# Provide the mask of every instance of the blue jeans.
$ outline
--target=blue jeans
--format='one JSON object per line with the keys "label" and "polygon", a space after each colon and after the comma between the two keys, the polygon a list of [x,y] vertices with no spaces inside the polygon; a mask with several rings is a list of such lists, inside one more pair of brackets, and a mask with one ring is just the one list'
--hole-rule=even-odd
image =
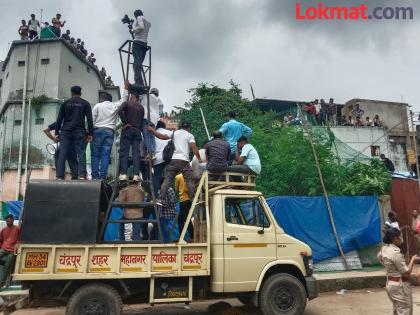
{"label": "blue jeans", "polygon": [[[139,223],[132,223],[133,229],[133,233],[132,240],[135,241],[141,240],[141,224]],[[120,223],[119,226],[119,238],[122,242],[123,241],[125,240],[125,236],[124,232],[125,230],[125,225],[124,223]],[[131,219],[126,219],[123,215],[120,220],[129,220]],[[131,222],[127,222],[127,224],[129,223]]]}
{"label": "blue jeans", "polygon": [[70,151],[74,150],[76,153],[78,161],[78,177],[86,177],[87,173],[86,168],[86,152],[87,136],[85,131],[78,131],[74,132],[68,131],[62,131],[60,135],[60,147],[58,159],[57,163],[56,176],[58,178],[64,179],[65,167],[65,162],[67,158]]}
{"label": "blue jeans", "polygon": [[158,196],[158,193],[160,185],[160,181],[162,177],[164,170],[167,164],[168,163],[164,162],[154,166],[153,169],[154,170],[152,182],[153,184],[153,190],[155,198]]}
{"label": "blue jeans", "polygon": [[128,127],[130,128],[123,129],[120,139],[120,174],[127,174],[128,168],[128,163],[130,150],[130,146],[131,148],[133,164],[133,175],[139,175],[140,167],[140,152],[141,134],[138,130]]}
{"label": "blue jeans", "polygon": [[109,165],[111,152],[114,139],[114,130],[107,128],[98,128],[93,131],[93,140],[91,144],[91,155],[92,179],[106,179]]}
{"label": "blue jeans", "polygon": [[151,133],[147,131],[147,128],[149,125],[153,127],[154,128],[155,127],[153,123],[149,123],[147,119],[143,119],[143,127],[142,132],[145,145],[147,149],[147,153],[154,153],[155,151],[156,144],[155,141],[155,136]]}

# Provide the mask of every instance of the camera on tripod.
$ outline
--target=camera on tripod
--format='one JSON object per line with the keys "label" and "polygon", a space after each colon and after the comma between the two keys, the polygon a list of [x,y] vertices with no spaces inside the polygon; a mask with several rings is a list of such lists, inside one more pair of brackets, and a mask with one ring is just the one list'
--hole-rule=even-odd
{"label": "camera on tripod", "polygon": [[128,24],[128,27],[131,31],[132,27],[133,22],[134,24],[134,19],[130,19],[126,13],[123,18],[122,17],[121,22],[124,24]]}

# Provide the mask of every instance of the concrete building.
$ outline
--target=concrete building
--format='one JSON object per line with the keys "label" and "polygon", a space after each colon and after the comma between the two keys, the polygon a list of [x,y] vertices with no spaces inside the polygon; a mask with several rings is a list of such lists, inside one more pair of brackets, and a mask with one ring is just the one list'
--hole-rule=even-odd
{"label": "concrete building", "polygon": [[[30,174],[32,178],[55,178],[55,173],[53,169],[53,157],[46,151],[46,144],[52,142],[41,132],[45,127],[56,120],[59,108],[63,101],[70,97],[70,88],[74,85],[82,86],[82,97],[89,101],[92,106],[98,102],[102,92],[109,92],[115,100],[120,98],[120,88],[106,86],[100,75],[98,68],[89,62],[62,39],[44,39],[39,41],[14,41],[9,50],[7,57],[0,65],[0,149],[2,153],[0,157],[0,173],[1,177],[0,200],[12,200],[25,189],[25,183]],[[19,184],[19,172],[22,176]]]}
{"label": "concrete building", "polygon": [[[407,165],[407,147],[410,146],[409,129],[408,104],[391,102],[357,99],[353,99],[343,104],[337,104],[337,115],[351,116],[356,104],[359,104],[364,113],[362,119],[364,122],[367,116],[372,120],[375,115],[379,115],[383,127],[364,127],[342,126],[329,126],[329,130],[333,132],[339,147],[337,150],[344,160],[358,155],[366,159],[373,157],[379,158],[379,154],[384,154],[392,160],[395,166],[397,171],[404,172],[408,170]],[[304,101],[273,100],[271,99],[256,99],[257,106],[262,110],[272,110],[276,112],[281,116],[289,112],[293,114],[297,112],[297,104],[304,104]],[[318,128],[324,128],[319,125]]]}
{"label": "concrete building", "polygon": [[410,137],[410,129],[409,104],[405,103],[382,101],[356,98],[345,103],[342,111],[343,115],[349,116],[352,115],[352,111],[356,108],[356,103],[365,112],[361,121],[365,121],[367,116],[371,119],[377,115],[378,115],[382,126],[386,130],[389,140],[388,156],[394,163],[398,171],[408,171],[407,156],[407,150],[412,147]]}

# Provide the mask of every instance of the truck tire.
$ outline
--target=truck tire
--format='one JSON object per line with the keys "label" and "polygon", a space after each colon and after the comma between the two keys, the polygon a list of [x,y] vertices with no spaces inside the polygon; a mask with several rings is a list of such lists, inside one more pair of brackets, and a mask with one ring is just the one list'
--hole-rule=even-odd
{"label": "truck tire", "polygon": [[71,297],[68,302],[66,309],[66,315],[122,315],[122,299],[118,292],[111,286],[100,283],[93,283],[91,284],[85,285],[78,289]]}
{"label": "truck tire", "polygon": [[302,283],[295,277],[284,273],[280,273],[271,276],[265,281],[259,294],[259,307],[263,315],[276,315],[280,314],[295,315],[303,315],[306,305],[306,292]]}

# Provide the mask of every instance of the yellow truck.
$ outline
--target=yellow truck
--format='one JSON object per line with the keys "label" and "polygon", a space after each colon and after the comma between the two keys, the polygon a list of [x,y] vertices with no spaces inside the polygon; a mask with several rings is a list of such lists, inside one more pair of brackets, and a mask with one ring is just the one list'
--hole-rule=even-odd
{"label": "yellow truck", "polygon": [[[255,176],[227,173],[220,178],[204,173],[200,181],[187,220],[194,219],[194,242],[189,243],[183,240],[188,228],[185,226],[177,243],[152,242],[148,243],[125,242],[109,243],[100,240],[94,244],[28,243],[19,243],[13,280],[21,282],[23,286],[31,291],[31,296],[49,296],[67,301],[66,314],[122,314],[122,302],[131,303],[189,303],[196,299],[237,297],[242,303],[258,307],[263,315],[286,314],[303,314],[307,301],[318,296],[318,285],[312,274],[312,253],[308,245],[286,234],[276,221],[263,195],[255,190]],[[24,212],[31,201],[25,200]],[[25,230],[25,214],[21,225]],[[243,181],[236,182],[239,175]],[[60,181],[55,185],[66,185]]]}

